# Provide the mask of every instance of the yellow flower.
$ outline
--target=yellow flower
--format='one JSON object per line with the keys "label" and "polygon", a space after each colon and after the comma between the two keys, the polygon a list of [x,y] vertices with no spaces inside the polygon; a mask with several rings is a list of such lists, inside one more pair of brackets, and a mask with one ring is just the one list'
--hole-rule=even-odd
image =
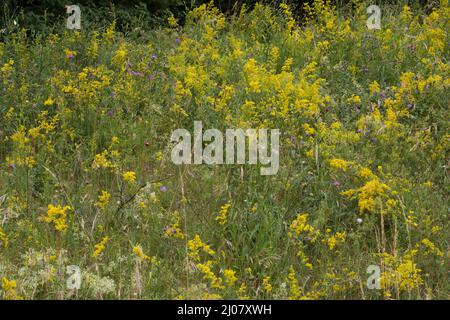
{"label": "yellow flower", "polygon": [[76,52],[68,49],[65,49],[64,52],[67,58],[74,58],[77,54]]}
{"label": "yellow flower", "polygon": [[241,300],[249,300],[250,298],[247,294],[246,296],[247,287],[245,283],[242,283],[238,290],[239,298]]}
{"label": "yellow flower", "polygon": [[385,295],[390,295],[390,290],[394,288],[400,291],[409,291],[419,286],[423,281],[421,274],[422,270],[418,268],[413,261],[413,257],[416,252],[412,251],[401,257],[395,256],[385,253],[381,256],[384,262],[385,268],[381,275],[380,280],[381,287],[385,290]]}
{"label": "yellow flower", "polygon": [[376,177],[375,176],[371,170],[368,168],[364,167],[359,170],[358,175],[359,176],[362,178],[368,178],[372,179]]}
{"label": "yellow flower", "polygon": [[165,227],[164,234],[168,237],[176,238],[180,239],[184,239],[185,236],[184,235],[181,228],[180,223],[180,217],[178,211],[176,211],[174,212],[175,218],[175,222],[170,225],[166,228]]}
{"label": "yellow flower", "polygon": [[203,278],[210,281],[210,284],[212,288],[220,289],[224,289],[224,287],[222,284],[222,280],[219,276],[218,278],[211,269],[212,263],[213,265],[212,261],[207,261],[207,262],[203,264],[198,262],[197,267],[203,275]]}
{"label": "yellow flower", "polygon": [[15,289],[17,285],[15,280],[8,280],[5,276],[2,280],[2,289],[5,291],[9,291]]}
{"label": "yellow flower", "polygon": [[145,254],[143,251],[142,247],[140,245],[136,245],[138,246],[133,247],[133,253],[137,256],[138,260],[142,261],[146,261],[150,263],[154,262],[156,261],[156,257],[151,257]]}
{"label": "yellow flower", "polygon": [[102,193],[99,197],[98,195],[98,200],[97,204],[101,209],[105,209],[109,202],[111,195],[106,191],[102,191]]}
{"label": "yellow flower", "polygon": [[429,181],[427,181],[424,183],[423,184],[425,187],[430,188],[432,187],[433,183],[432,182],[428,180]]}
{"label": "yellow flower", "polygon": [[342,171],[346,171],[348,167],[348,166],[352,164],[353,163],[342,159],[333,159],[329,160],[330,167],[337,169],[341,169]]}
{"label": "yellow flower", "polygon": [[22,300],[23,298],[21,296],[17,295],[16,290],[17,284],[15,280],[9,280],[5,277],[3,277],[2,280],[2,288],[5,293],[5,298],[8,300]]}
{"label": "yellow flower", "polygon": [[124,71],[125,69],[125,65],[126,59],[128,52],[127,47],[125,43],[122,43],[116,51],[113,58],[112,57],[112,61],[116,66],[121,67],[121,70]]}
{"label": "yellow flower", "polygon": [[55,227],[56,230],[60,232],[65,233],[67,230],[66,215],[67,217],[66,211],[73,209],[69,206],[62,207],[61,205],[55,206],[48,204],[47,216],[42,217],[42,220],[47,223],[53,223]]}
{"label": "yellow flower", "polygon": [[220,225],[224,225],[227,221],[227,219],[228,209],[229,209],[231,205],[229,203],[225,203],[221,208],[219,212],[219,214],[215,219]]}
{"label": "yellow flower", "polygon": [[362,101],[360,96],[356,95],[352,95],[347,101],[354,104],[361,104]]}
{"label": "yellow flower", "polygon": [[51,98],[53,97],[49,97],[44,103],[45,106],[52,106],[54,103],[55,101]]}
{"label": "yellow flower", "polygon": [[122,175],[123,180],[130,183],[134,183],[136,180],[136,176],[135,172],[131,171],[126,171],[128,172],[124,172]]}
{"label": "yellow flower", "polygon": [[96,169],[103,168],[103,169],[110,168],[114,167],[114,166],[111,161],[107,160],[108,152],[109,151],[105,150],[101,153],[96,155],[92,164],[92,168]]}
{"label": "yellow flower", "polygon": [[380,91],[380,87],[377,81],[373,81],[369,86],[370,93],[372,94],[379,93]]}
{"label": "yellow flower", "polygon": [[188,241],[188,246],[187,244],[188,250],[188,255],[197,261],[200,261],[200,248],[204,252],[210,255],[214,255],[215,253],[210,247],[210,246],[202,242],[202,241],[199,235],[195,235],[194,239]]}
{"label": "yellow flower", "polygon": [[168,18],[168,22],[170,27],[174,28],[177,27],[177,22],[176,18],[172,15],[171,14]]}
{"label": "yellow flower", "polygon": [[295,270],[294,270],[293,266],[290,266],[289,271],[287,278],[287,281],[289,285],[290,293],[289,300],[296,300],[300,298],[302,291],[298,283],[298,281]]}
{"label": "yellow flower", "polygon": [[[387,197],[386,192],[392,190],[389,186],[384,183],[380,182],[379,178],[374,175],[372,178],[361,187],[357,189],[351,189],[341,192],[341,195],[346,196],[352,199],[358,198],[358,204],[360,213],[367,211],[371,212],[375,210],[376,200]],[[391,201],[386,202],[387,207],[392,207],[396,204]]]}
{"label": "yellow flower", "polygon": [[7,63],[5,63],[1,69],[2,73],[7,74],[11,71],[13,70],[14,60],[10,59]]}
{"label": "yellow flower", "polygon": [[103,237],[103,238],[99,243],[94,246],[95,250],[92,256],[95,258],[96,258],[105,250],[105,246],[107,242],[110,239],[107,237]]}
{"label": "yellow flower", "polygon": [[270,281],[271,277],[269,276],[268,276],[264,278],[262,283],[263,289],[266,293],[268,293],[272,292],[272,288],[273,290],[271,283],[270,285]]}
{"label": "yellow flower", "polygon": [[345,242],[346,237],[346,233],[344,232],[338,232],[334,235],[330,236],[325,240],[330,250],[333,251],[336,246],[337,245],[342,243]]}
{"label": "yellow flower", "polygon": [[298,237],[302,237],[309,240],[313,242],[315,241],[317,237],[319,232],[312,226],[307,223],[308,218],[308,214],[306,213],[302,213],[304,214],[298,214],[296,219],[292,222],[289,228],[289,233],[287,234],[291,237],[298,236]]}
{"label": "yellow flower", "polygon": [[435,244],[428,239],[426,238],[422,240],[421,243],[417,244],[416,247],[420,246],[420,244],[424,245],[426,249],[425,254],[426,255],[430,255],[428,254],[433,253],[440,257],[444,257],[444,253],[438,248],[437,248]]}
{"label": "yellow flower", "polygon": [[230,285],[232,285],[238,280],[235,274],[236,274],[236,272],[230,269],[225,269],[224,272],[224,276],[226,280],[226,282]]}

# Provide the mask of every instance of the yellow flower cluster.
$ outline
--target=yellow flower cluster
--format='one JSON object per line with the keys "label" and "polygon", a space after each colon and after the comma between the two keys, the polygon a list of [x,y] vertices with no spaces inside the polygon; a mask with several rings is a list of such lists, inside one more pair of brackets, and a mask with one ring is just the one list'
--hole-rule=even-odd
{"label": "yellow flower cluster", "polygon": [[386,297],[391,297],[393,289],[399,293],[406,290],[408,291],[417,287],[424,282],[421,276],[421,271],[413,260],[416,251],[411,252],[406,254],[402,257],[395,256],[388,253],[384,253],[381,255],[384,268],[380,278],[380,284]]}
{"label": "yellow flower cluster", "polygon": [[307,212],[302,214],[298,214],[296,218],[291,224],[289,228],[289,233],[288,233],[290,237],[301,237],[307,240],[314,242],[319,234],[319,231],[317,230],[307,222],[309,214],[308,216]]}
{"label": "yellow flower cluster", "polygon": [[211,288],[220,289],[224,289],[223,282],[222,278],[219,277],[215,275],[211,268],[214,262],[210,261],[205,262],[207,263],[199,263],[198,262],[197,267],[203,275],[203,278],[210,281],[210,284]]}
{"label": "yellow flower cluster", "polygon": [[106,150],[99,154],[96,154],[92,163],[92,168],[97,169],[102,168],[104,169],[109,168],[115,168],[115,166],[108,158],[108,151]]}
{"label": "yellow flower cluster", "polygon": [[229,203],[225,203],[227,204],[222,205],[218,215],[215,219],[221,225],[222,225],[226,224],[227,220],[228,211],[231,205]]}
{"label": "yellow flower cluster", "polygon": [[122,174],[122,177],[125,182],[132,183],[132,184],[135,183],[136,179],[136,173],[132,171],[127,171]]}
{"label": "yellow flower cluster", "polygon": [[375,211],[377,201],[381,201],[381,199],[387,197],[386,192],[390,190],[390,187],[384,183],[381,182],[378,178],[374,178],[365,183],[363,186],[357,189],[350,189],[342,192],[341,194],[348,197],[352,199],[357,198],[358,200],[358,205],[360,213],[362,213],[366,211],[371,212]]}
{"label": "yellow flower cluster", "polygon": [[2,280],[2,288],[5,293],[5,298],[8,300],[22,300],[23,298],[17,294],[16,290],[17,284],[15,280],[9,280],[5,277],[3,277]]}
{"label": "yellow flower cluster", "polygon": [[138,246],[133,247],[133,252],[137,257],[139,261],[145,261],[151,263],[157,262],[156,261],[156,257],[153,256],[153,257],[146,255],[143,251],[142,247],[140,245],[136,245]]}
{"label": "yellow flower cluster", "polygon": [[175,218],[175,221],[164,230],[164,234],[168,237],[176,238],[180,239],[184,239],[185,237],[184,233],[182,232],[180,220],[180,216],[177,210],[174,214]]}
{"label": "yellow flower cluster", "polygon": [[293,266],[290,266],[289,271],[287,278],[287,281],[289,285],[289,289],[290,293],[289,300],[296,300],[300,298],[302,294],[302,291],[299,285],[295,270],[294,270]]}
{"label": "yellow flower cluster", "polygon": [[211,255],[215,255],[215,251],[211,249],[209,245],[205,244],[201,239],[199,235],[195,235],[194,239],[189,240],[187,245],[188,249],[188,255],[196,261],[200,261],[200,250],[201,250],[205,253]]}
{"label": "yellow flower cluster", "polygon": [[92,257],[97,258],[105,249],[106,244],[109,239],[108,237],[103,237],[103,239],[97,244],[94,247],[95,250],[94,251]]}
{"label": "yellow flower cluster", "polygon": [[350,165],[353,163],[342,159],[332,159],[328,161],[330,162],[329,163],[332,168],[339,169],[345,172],[349,166]]}
{"label": "yellow flower cluster", "polygon": [[51,204],[48,205],[47,215],[43,217],[42,218],[43,221],[47,223],[53,223],[56,230],[60,232],[65,233],[67,230],[67,211],[73,209],[69,206],[65,206],[63,207],[59,205],[55,206]]}
{"label": "yellow flower cluster", "polygon": [[226,269],[223,271],[224,277],[228,285],[232,285],[239,279],[236,276],[236,272],[234,270],[230,269]]}
{"label": "yellow flower cluster", "polygon": [[[333,251],[338,244],[341,244],[345,242],[346,237],[346,233],[344,232],[336,232],[336,233],[332,235],[328,235],[328,232],[325,239],[324,240],[327,244],[329,249],[332,251]],[[331,233],[331,229],[326,231],[330,231]]]}
{"label": "yellow flower cluster", "polygon": [[421,245],[425,247],[425,251],[424,253],[426,256],[430,254],[434,254],[439,257],[444,257],[444,252],[437,247],[434,243],[427,238],[424,238],[420,243],[416,244],[416,248],[420,248]]}
{"label": "yellow flower cluster", "polygon": [[266,276],[268,277],[264,277],[263,280],[262,284],[263,290],[267,293],[271,293],[273,289],[273,288],[270,282],[271,278],[270,276]]}
{"label": "yellow flower cluster", "polygon": [[102,209],[104,209],[108,206],[111,195],[111,194],[106,191],[102,191],[102,194],[98,196],[98,200],[97,205],[98,206]]}

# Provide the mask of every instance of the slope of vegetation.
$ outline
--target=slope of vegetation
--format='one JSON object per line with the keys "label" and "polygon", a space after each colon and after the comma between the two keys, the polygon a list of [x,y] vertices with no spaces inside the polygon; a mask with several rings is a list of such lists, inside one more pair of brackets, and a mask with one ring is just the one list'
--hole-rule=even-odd
{"label": "slope of vegetation", "polygon": [[[449,213],[449,31],[450,6],[444,0],[426,13],[396,4],[382,6],[381,30],[369,30],[366,24],[368,3],[357,1],[344,11],[318,0],[305,8],[306,18],[296,19],[288,5],[244,7],[228,18],[212,5],[203,4],[190,11],[183,26],[170,16],[166,27],[135,31],[140,34],[117,32],[115,22],[103,28],[59,31],[32,35],[20,28],[3,36],[0,48],[0,255],[1,298],[12,299],[112,298],[117,299],[270,299],[448,299]],[[192,130],[196,120],[203,121],[203,128],[275,128],[280,130],[280,169],[275,176],[261,176],[259,165],[174,165],[171,160],[171,131],[180,128]],[[82,277],[80,290],[67,288],[67,266],[79,266]],[[368,266],[380,266],[380,290],[367,288]]]}

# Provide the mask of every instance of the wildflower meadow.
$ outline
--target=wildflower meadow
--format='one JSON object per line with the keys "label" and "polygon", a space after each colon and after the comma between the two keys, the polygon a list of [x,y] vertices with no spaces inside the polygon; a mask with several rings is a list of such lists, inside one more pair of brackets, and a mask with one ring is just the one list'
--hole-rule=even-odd
{"label": "wildflower meadow", "polygon": [[[426,7],[415,1],[350,1],[344,4],[315,0],[298,7],[279,1],[236,6],[224,13],[213,2],[194,5],[182,16],[167,11],[154,27],[138,26],[125,30],[118,28],[120,17],[92,24],[84,6],[79,5],[81,21],[71,21],[71,8],[62,19],[54,19],[51,30],[34,30],[12,14],[0,34],[0,299],[449,299],[449,161],[450,133],[449,0],[433,1]],[[267,146],[252,153],[249,141],[260,141],[267,129]],[[240,145],[226,131],[245,132]],[[185,138],[185,149],[176,149],[180,136]],[[181,161],[173,161],[175,150],[182,151]]]}

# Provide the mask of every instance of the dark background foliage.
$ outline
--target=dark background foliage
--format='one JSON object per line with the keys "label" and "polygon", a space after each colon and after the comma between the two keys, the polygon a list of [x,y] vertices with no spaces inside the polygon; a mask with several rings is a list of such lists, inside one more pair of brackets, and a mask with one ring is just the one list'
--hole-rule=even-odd
{"label": "dark background foliage", "polygon": [[[65,5],[78,4],[82,9],[83,27],[90,26],[103,27],[115,20],[117,29],[124,32],[130,32],[138,28],[146,29],[165,24],[167,16],[172,13],[182,22],[185,14],[189,9],[204,3],[208,3],[212,0],[2,0],[0,7],[0,29],[11,31],[19,26],[14,25],[14,20],[22,27],[33,32],[52,31],[56,27],[64,23],[66,14]],[[251,7],[257,2],[266,3],[277,5],[282,2],[290,3],[296,15],[302,15],[303,3],[313,1],[289,0],[214,0],[214,4],[225,13],[229,14],[236,11],[244,4]],[[374,4],[386,4],[403,2],[413,6],[418,5],[430,8],[438,0],[373,0]],[[350,6],[351,0],[332,0],[331,2],[339,8],[344,8]]]}

